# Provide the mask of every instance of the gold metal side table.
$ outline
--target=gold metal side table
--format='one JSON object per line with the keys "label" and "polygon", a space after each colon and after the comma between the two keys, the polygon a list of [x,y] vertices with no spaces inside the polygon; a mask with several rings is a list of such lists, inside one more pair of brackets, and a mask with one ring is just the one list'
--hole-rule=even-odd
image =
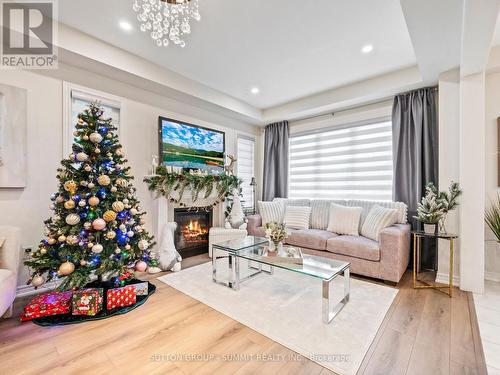
{"label": "gold metal side table", "polygon": [[[453,268],[454,260],[454,240],[458,238],[458,235],[447,233],[426,233],[422,231],[412,231],[414,248],[413,257],[413,289],[448,289],[447,293],[451,299],[452,298],[454,266]],[[423,237],[427,238],[431,238],[448,240],[450,245],[449,248],[449,281],[448,285],[432,285],[422,280],[418,280],[418,274],[420,271],[421,241]],[[417,282],[421,283],[426,285],[417,285]]]}

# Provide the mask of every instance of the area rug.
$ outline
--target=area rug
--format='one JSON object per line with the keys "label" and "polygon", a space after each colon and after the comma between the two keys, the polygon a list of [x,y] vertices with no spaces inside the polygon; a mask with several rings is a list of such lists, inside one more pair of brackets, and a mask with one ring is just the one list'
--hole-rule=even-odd
{"label": "area rug", "polygon": [[[235,291],[213,282],[211,263],[206,263],[201,265],[163,276],[158,279],[185,294],[203,303],[298,353],[339,374],[346,375],[355,375],[398,291],[393,288],[351,278],[350,301],[328,326],[322,322],[321,280],[288,271],[275,268],[274,275],[262,274],[241,283],[240,290]],[[341,300],[343,289],[343,280],[341,276],[334,281],[334,299]],[[226,276],[222,270],[220,277]],[[246,270],[246,266],[240,268]]]}

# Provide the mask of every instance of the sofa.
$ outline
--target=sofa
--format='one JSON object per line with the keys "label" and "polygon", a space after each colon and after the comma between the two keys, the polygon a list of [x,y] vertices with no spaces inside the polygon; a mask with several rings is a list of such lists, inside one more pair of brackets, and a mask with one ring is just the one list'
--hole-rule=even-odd
{"label": "sofa", "polygon": [[[403,203],[399,202],[352,200],[335,200],[281,199],[285,211],[287,206],[311,206],[309,229],[294,230],[290,228],[286,244],[299,247],[307,254],[344,261],[351,262],[350,271],[355,274],[383,280],[392,283],[398,283],[408,266],[410,249],[410,226],[407,222],[407,206]],[[330,203],[353,207],[363,207],[359,227],[361,228],[368,213],[375,204],[389,208],[394,208],[398,210],[398,223],[381,230],[377,241],[361,236],[341,235],[327,231]],[[257,214],[248,217],[248,225],[247,230],[250,235],[265,237],[261,215]]]}
{"label": "sofa", "polygon": [[20,228],[5,226],[0,226],[0,316],[9,317],[12,315],[12,305],[16,296],[17,280],[21,246],[20,241]]}

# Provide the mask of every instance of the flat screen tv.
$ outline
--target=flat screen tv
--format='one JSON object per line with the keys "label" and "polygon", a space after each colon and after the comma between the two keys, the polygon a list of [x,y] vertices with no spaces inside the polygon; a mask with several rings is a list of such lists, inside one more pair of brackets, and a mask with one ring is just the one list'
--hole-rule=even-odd
{"label": "flat screen tv", "polygon": [[222,173],[224,170],[225,134],[226,133],[219,131],[167,118],[159,117],[159,134],[160,142],[159,152],[161,165],[176,167],[181,167],[187,170],[196,170],[194,169],[206,170],[212,173]]}

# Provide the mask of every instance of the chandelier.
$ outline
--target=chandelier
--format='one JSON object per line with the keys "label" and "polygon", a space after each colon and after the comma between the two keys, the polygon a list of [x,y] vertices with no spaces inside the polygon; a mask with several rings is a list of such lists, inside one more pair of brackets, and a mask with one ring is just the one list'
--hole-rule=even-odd
{"label": "chandelier", "polygon": [[140,29],[144,32],[150,32],[150,35],[159,47],[165,47],[172,43],[183,48],[186,44],[182,37],[191,33],[190,18],[199,21],[201,18],[199,11],[198,0],[134,0],[133,10],[138,13],[137,17],[141,24]]}

